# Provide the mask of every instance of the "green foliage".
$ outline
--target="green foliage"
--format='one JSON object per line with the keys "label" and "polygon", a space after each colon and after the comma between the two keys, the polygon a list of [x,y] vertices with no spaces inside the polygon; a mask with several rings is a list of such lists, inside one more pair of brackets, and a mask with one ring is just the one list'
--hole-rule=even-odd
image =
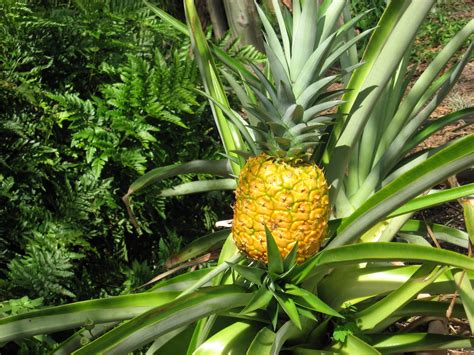
{"label": "green foliage", "polygon": [[372,28],[376,25],[386,6],[388,0],[354,0],[350,2],[352,13],[356,14],[363,13],[370,10],[370,12],[360,19],[357,25],[362,31]]}
{"label": "green foliage", "polygon": [[[190,53],[190,41],[159,20],[140,2],[130,0],[55,2],[51,3],[8,0],[0,3],[0,30],[2,38],[0,49],[0,283],[1,299],[14,299],[26,294],[30,297],[43,297],[45,304],[128,292],[147,281],[158,272],[160,265],[188,239],[214,228],[215,221],[223,216],[212,211],[230,211],[229,204],[218,192],[203,200],[192,196],[168,202],[157,196],[160,189],[172,186],[173,182],[167,181],[133,202],[140,230],[132,226],[121,198],[132,181],[154,166],[200,157],[217,158],[217,131],[209,128],[211,121],[205,98],[199,96],[194,90],[199,83],[199,73]],[[184,222],[179,226],[172,222],[178,217]],[[191,176],[183,176],[181,182],[189,181]]]}
{"label": "green foliage", "polygon": [[0,303],[0,313],[2,317],[20,314],[33,310],[39,307],[43,304],[43,298],[30,299],[27,295],[19,299],[13,299],[6,301]]}
{"label": "green foliage", "polygon": [[468,2],[463,0],[439,0],[436,5],[429,14],[427,19],[421,27],[414,46],[414,52],[418,61],[425,62],[432,60],[435,56],[439,48],[445,46],[456,33],[471,19],[469,15],[470,6]]}
{"label": "green foliage", "polygon": [[14,281],[15,286],[35,297],[39,297],[43,298],[47,301],[51,301],[58,297],[75,297],[75,295],[70,291],[73,266],[74,261],[85,256],[81,254],[69,251],[65,242],[71,243],[77,236],[74,230],[72,231],[65,229],[60,226],[47,223],[41,227],[33,234],[32,239],[26,246],[25,253],[22,257],[13,259],[8,266],[8,277]]}
{"label": "green foliage", "polygon": [[[440,47],[445,46],[454,35],[470,20],[469,13],[470,6],[468,2],[464,0],[438,0],[425,21],[420,28],[413,46],[413,58],[420,62],[429,62],[434,58]],[[351,10],[356,14],[372,10],[357,23],[361,31],[375,27],[387,4],[387,0],[356,0],[351,2]]]}
{"label": "green foliage", "polygon": [[[167,353],[179,346],[183,353],[227,353],[234,350],[250,354],[307,353],[377,354],[393,352],[409,353],[418,351],[474,347],[473,336],[428,334],[422,321],[448,317],[467,319],[472,330],[474,262],[471,256],[433,246],[426,239],[438,239],[468,249],[469,235],[458,230],[439,225],[425,226],[410,218],[414,210],[468,196],[472,191],[471,184],[441,192],[432,191],[437,184],[474,164],[474,135],[459,138],[442,147],[414,156],[407,151],[448,123],[464,118],[470,113],[469,109],[441,117],[434,126],[424,126],[432,111],[440,104],[470,58],[472,47],[451,70],[442,75],[454,53],[474,32],[474,22],[462,29],[412,86],[408,66],[412,40],[436,0],[411,1],[405,9],[402,2],[391,1],[364,54],[365,64],[352,73],[340,112],[328,140],[323,142],[325,171],[332,184],[333,211],[329,236],[318,253],[301,264],[295,264],[296,247],[283,260],[271,235],[267,234],[268,268],[239,253],[228,231],[213,233],[190,245],[168,263],[186,268],[191,264],[184,261],[207,252],[200,260],[206,262],[214,249],[224,243],[217,265],[189,271],[158,282],[151,290],[140,293],[130,292],[155,273],[151,263],[139,259],[125,266],[122,261],[129,255],[146,254],[150,245],[147,240],[154,225],[141,218],[141,244],[129,243],[116,228],[112,246],[126,252],[119,258],[107,257],[101,267],[126,275],[128,281],[117,285],[111,272],[106,279],[117,286],[102,290],[100,296],[120,292],[128,294],[20,313],[22,309],[35,308],[41,301],[12,300],[4,305],[20,304],[18,313],[0,319],[0,341],[18,344],[21,352],[98,353]],[[48,92],[46,103],[55,97],[55,106],[43,110],[65,120],[58,126],[62,134],[83,130],[88,134],[66,134],[66,153],[59,149],[53,151],[58,158],[68,157],[67,162],[93,181],[108,181],[116,189],[118,181],[136,173],[137,169],[124,163],[109,150],[107,138],[119,148],[143,151],[146,165],[157,156],[145,154],[145,147],[164,151],[176,160],[176,153],[161,145],[162,140],[144,140],[133,132],[109,128],[137,99],[148,108],[147,79],[129,80],[123,75],[114,81],[100,84],[92,98],[71,90],[61,94]],[[196,171],[227,177],[232,163],[215,159],[164,165],[137,179],[125,197],[136,191],[134,211],[150,213],[141,203],[152,203],[152,189],[144,196],[142,188],[174,178],[186,183]],[[248,70],[211,45],[209,50],[192,0],[186,0],[188,23],[209,95],[225,109],[229,106],[211,58],[216,52],[243,77],[248,77]],[[285,9],[275,8],[279,28],[311,29],[303,12],[317,6],[318,0],[293,1],[293,16]],[[21,267],[29,266],[28,260],[37,256],[29,247],[53,235],[56,249],[69,245],[72,252],[79,245],[72,233],[63,243],[55,238],[61,234],[58,221],[26,240],[25,257],[17,263]],[[130,111],[132,126],[145,123],[157,128],[153,133],[159,138],[164,124],[193,129],[192,122],[170,110],[180,122],[148,116],[151,111]],[[322,33],[336,31],[344,3],[327,1],[321,7],[321,18],[333,20],[315,22],[314,27],[322,26]],[[166,230],[170,240],[160,239],[158,253],[163,257],[181,244],[180,224]],[[141,55],[134,54],[115,67],[150,73]],[[10,196],[16,179],[2,178],[2,196]],[[232,122],[220,121],[219,112],[215,110],[223,141]],[[95,237],[88,258],[105,252]],[[63,272],[54,273],[57,280],[69,272],[68,259],[61,262]],[[96,127],[108,127],[97,133],[86,130],[90,118]],[[175,216],[167,203],[161,212],[163,219]],[[179,222],[184,225],[195,217],[179,213]],[[212,211],[215,206],[204,200],[198,209]],[[108,154],[97,169],[93,164],[94,158]],[[277,34],[267,38],[281,49]],[[117,109],[118,115],[106,116],[110,105]],[[282,45],[288,47],[289,39],[282,29]],[[409,323],[404,332],[397,331],[399,322]],[[83,280],[90,285],[92,277],[85,270]],[[89,146],[96,148],[85,161]],[[404,237],[405,243],[393,242],[398,237]],[[106,96],[108,87],[117,95]],[[455,294],[459,295],[453,301],[445,296]],[[344,61],[358,60],[356,54]],[[240,124],[239,129],[245,133],[246,126]],[[72,215],[67,222],[76,223]],[[110,101],[125,103],[114,106]],[[236,135],[227,138],[241,140]],[[80,250],[88,250],[85,243]]]}

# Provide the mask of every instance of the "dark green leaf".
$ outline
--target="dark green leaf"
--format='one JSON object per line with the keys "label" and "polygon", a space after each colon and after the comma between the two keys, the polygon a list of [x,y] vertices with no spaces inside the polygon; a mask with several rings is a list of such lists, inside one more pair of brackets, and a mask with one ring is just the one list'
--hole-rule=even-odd
{"label": "dark green leaf", "polygon": [[287,284],[285,292],[290,295],[299,296],[294,299],[296,303],[314,310],[315,311],[337,317],[345,318],[321,300],[315,295],[307,290],[303,289],[291,284]]}
{"label": "dark green leaf", "polygon": [[254,293],[251,299],[244,309],[241,312],[241,314],[247,314],[254,311],[258,309],[265,309],[273,298],[273,294],[266,288],[265,287],[261,287],[255,292]]}
{"label": "dark green leaf", "polygon": [[259,268],[240,265],[234,265],[232,268],[244,278],[249,281],[260,286],[262,285],[263,278],[266,274],[265,270]]}
{"label": "dark green leaf", "polygon": [[278,293],[274,293],[274,295],[277,300],[279,304],[285,312],[296,327],[301,330],[302,328],[301,321],[298,313],[297,308],[293,300],[285,295],[285,294],[276,292]]}
{"label": "dark green leaf", "polygon": [[275,275],[279,275],[284,272],[284,267],[282,257],[279,250],[278,246],[275,241],[269,229],[265,225],[265,230],[267,242],[268,264],[268,269],[271,274]]}

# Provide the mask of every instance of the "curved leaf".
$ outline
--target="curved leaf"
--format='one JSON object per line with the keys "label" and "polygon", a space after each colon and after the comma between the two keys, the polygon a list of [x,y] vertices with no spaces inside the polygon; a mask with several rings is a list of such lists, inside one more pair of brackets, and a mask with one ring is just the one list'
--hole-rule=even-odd
{"label": "curved leaf", "polygon": [[219,286],[200,290],[159,307],[153,309],[123,324],[87,345],[74,353],[75,355],[85,354],[102,353],[106,354],[125,353],[132,351],[150,342],[154,339],[168,332],[177,328],[182,327],[204,317],[233,308],[244,306],[250,298],[250,295],[246,293],[244,289],[234,286]]}
{"label": "curved leaf", "polygon": [[392,292],[379,301],[358,312],[354,316],[358,327],[362,330],[370,330],[372,329],[389,317],[397,310],[401,308],[411,300],[419,293],[435,280],[440,274],[439,267],[429,264],[421,266],[413,275],[412,277],[396,290]]}
{"label": "curved leaf", "polygon": [[174,164],[172,165],[156,168],[148,172],[134,181],[129,188],[126,197],[140,190],[153,183],[156,183],[162,180],[182,174],[211,174],[226,177],[230,177],[232,173],[228,160],[217,160],[213,161],[201,160],[197,160],[189,162]]}
{"label": "curved leaf", "polygon": [[466,117],[471,117],[474,113],[474,107],[469,107],[459,111],[453,112],[437,119],[431,122],[426,125],[418,132],[411,139],[406,146],[405,152],[408,152],[433,134],[448,125],[456,122]]}
{"label": "curved leaf", "polygon": [[321,273],[329,270],[334,267],[338,266],[380,261],[384,262],[395,261],[426,262],[457,267],[468,270],[474,271],[474,259],[452,251],[403,243],[392,243],[379,242],[375,243],[364,243],[340,247],[332,249],[326,249],[304,263],[296,267],[291,276],[293,282],[299,283],[316,273]]}
{"label": "curved leaf", "polygon": [[402,232],[411,232],[426,235],[428,234],[428,227],[438,240],[444,241],[467,249],[468,247],[468,237],[467,233],[457,229],[438,224],[428,224],[422,221],[416,220],[408,220],[400,230]]}
{"label": "curved leaf", "polygon": [[194,181],[177,185],[171,188],[161,190],[159,196],[164,197],[179,196],[198,193],[214,191],[229,190],[234,190],[236,187],[236,183],[235,179],[218,179],[215,180]]}
{"label": "curved leaf", "polygon": [[256,325],[255,323],[247,322],[235,322],[212,336],[198,347],[193,353],[193,355],[217,355],[233,353],[238,354],[245,354],[252,340],[260,329],[261,326]]}
{"label": "curved leaf", "polygon": [[330,351],[333,351],[339,354],[356,354],[377,355],[382,354],[376,349],[361,339],[355,336],[350,334],[343,343],[337,343],[329,348]]}
{"label": "curved leaf", "polygon": [[441,51],[429,65],[416,82],[408,94],[402,102],[396,114],[385,132],[376,156],[380,156],[385,147],[390,144],[403,127],[412,113],[415,106],[419,103],[421,98],[430,87],[434,81],[436,77],[446,65],[457,51],[469,37],[472,33],[474,26],[474,21],[472,20],[461,30],[455,36]]}
{"label": "curved leaf", "polygon": [[[324,301],[334,308],[339,309],[342,305],[344,308],[368,299],[382,296],[397,289],[403,285],[421,267],[418,265],[411,265],[407,266],[372,266],[359,269],[352,267],[340,267],[332,272],[321,281],[318,286],[318,296]],[[426,292],[434,295],[439,294],[447,294],[455,292],[455,286],[449,273],[451,271],[447,271],[436,279],[432,284],[427,287]],[[468,277],[474,284],[474,272],[468,272]],[[345,284],[344,292],[340,292],[340,285]]]}
{"label": "curved leaf", "polygon": [[247,351],[246,355],[270,355],[272,346],[275,340],[276,335],[273,331],[266,327],[263,327],[257,334],[250,345]]}
{"label": "curved leaf", "polygon": [[205,236],[195,239],[190,243],[183,248],[177,253],[168,258],[165,263],[166,268],[170,268],[189,259],[191,259],[207,252],[222,247],[222,246],[230,233],[230,229],[227,229],[212,233]]}
{"label": "curved leaf", "polygon": [[53,333],[70,329],[82,327],[88,324],[95,324],[119,321],[132,318],[141,314],[150,309],[167,303],[175,299],[178,293],[170,291],[171,292],[149,293],[145,293],[130,295],[113,297],[104,299],[79,302],[66,305],[49,308],[0,319],[0,342],[12,340],[33,335]]}
{"label": "curved leaf", "polygon": [[324,163],[326,167],[328,183],[332,185],[331,200],[339,191],[351,155],[368,119],[387,83],[393,75],[411,43],[420,25],[436,0],[427,0],[422,2],[390,2],[370,40],[366,51],[362,59],[366,64],[354,72],[348,85],[349,92],[342,98],[347,103],[341,107],[341,115],[332,132],[324,157]]}
{"label": "curved leaf", "polygon": [[454,349],[459,348],[470,349],[474,348],[474,337],[467,337],[437,334],[417,333],[411,333],[409,334],[388,334],[372,335],[368,336],[370,340],[370,344],[384,353],[399,353],[431,350]]}
{"label": "curved leaf", "polygon": [[362,234],[375,224],[408,201],[450,176],[474,164],[474,135],[470,135],[459,139],[449,146],[443,149],[415,167],[397,178],[393,181],[384,187],[371,197],[350,216],[344,220],[338,230],[339,234],[330,242],[326,248],[332,248],[346,244],[355,242]]}
{"label": "curved leaf", "polygon": [[466,185],[448,189],[437,192],[419,197],[412,200],[402,206],[390,214],[388,218],[394,217],[426,208],[438,205],[464,197],[471,195],[474,195],[474,183]]}

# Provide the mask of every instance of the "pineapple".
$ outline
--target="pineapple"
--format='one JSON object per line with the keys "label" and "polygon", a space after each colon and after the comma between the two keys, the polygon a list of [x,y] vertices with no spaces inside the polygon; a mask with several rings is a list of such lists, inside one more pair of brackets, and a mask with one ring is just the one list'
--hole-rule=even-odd
{"label": "pineapple", "polygon": [[264,153],[258,156],[250,158],[242,170],[236,192],[236,202],[234,208],[233,231],[233,237],[237,247],[251,258],[267,262],[266,239],[265,226],[271,231],[282,256],[286,256],[298,242],[297,262],[301,262],[315,254],[318,250],[326,230],[329,211],[327,185],[323,172],[314,164],[276,158]]}
{"label": "pineapple", "polygon": [[[260,17],[265,28],[266,40],[265,46],[268,59],[268,67],[265,74],[254,66],[255,80],[247,80],[248,97],[240,97],[248,116],[253,135],[254,156],[249,158],[241,171],[235,197],[232,234],[237,247],[251,258],[267,263],[266,236],[265,227],[270,230],[284,258],[297,243],[297,262],[301,263],[317,252],[326,233],[330,211],[327,183],[323,171],[315,164],[316,150],[333,116],[327,112],[342,102],[338,99],[342,91],[327,91],[328,86],[339,79],[342,73],[330,76],[323,76],[332,65],[353,43],[345,43],[343,39],[344,31],[337,32],[335,23],[329,29],[324,26],[325,16],[318,14],[318,0],[294,0],[292,14],[274,1],[276,16],[279,24],[280,34],[276,34],[263,12],[259,9]],[[239,93],[245,92],[239,87]]]}

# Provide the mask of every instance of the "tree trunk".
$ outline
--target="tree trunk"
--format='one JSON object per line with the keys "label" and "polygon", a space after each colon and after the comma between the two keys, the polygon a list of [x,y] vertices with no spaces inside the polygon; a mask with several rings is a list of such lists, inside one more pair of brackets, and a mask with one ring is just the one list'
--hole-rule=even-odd
{"label": "tree trunk", "polygon": [[207,0],[207,8],[209,13],[213,28],[215,38],[219,39],[224,35],[228,28],[225,12],[222,0]]}
{"label": "tree trunk", "polygon": [[229,25],[234,35],[236,35],[240,40],[240,45],[252,45],[261,51],[264,49],[263,42],[262,33],[260,29],[260,25],[256,8],[253,0],[224,0],[224,5]]}

